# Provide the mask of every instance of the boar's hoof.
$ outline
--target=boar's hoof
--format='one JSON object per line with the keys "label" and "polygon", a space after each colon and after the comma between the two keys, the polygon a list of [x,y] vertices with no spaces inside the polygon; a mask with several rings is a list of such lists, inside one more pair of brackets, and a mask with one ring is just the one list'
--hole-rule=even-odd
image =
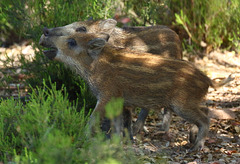
{"label": "boar's hoof", "polygon": [[190,130],[189,139],[190,143],[194,144],[195,143],[198,131],[198,127],[195,125],[193,126],[192,126]]}
{"label": "boar's hoof", "polygon": [[136,123],[134,123],[133,128],[133,136],[135,136],[143,129],[144,123],[143,121],[139,120],[138,119]]}
{"label": "boar's hoof", "polygon": [[197,143],[195,143],[195,145],[193,147],[192,146],[188,152],[190,153],[194,152],[198,152],[204,149],[204,143],[205,142],[201,141]]}

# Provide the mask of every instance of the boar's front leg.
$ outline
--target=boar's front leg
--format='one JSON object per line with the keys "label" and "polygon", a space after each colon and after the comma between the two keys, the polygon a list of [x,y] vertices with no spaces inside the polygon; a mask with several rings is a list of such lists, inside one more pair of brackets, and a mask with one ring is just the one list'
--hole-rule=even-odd
{"label": "boar's front leg", "polygon": [[96,131],[95,126],[97,126],[97,118],[98,116],[100,120],[100,124],[101,123],[105,115],[105,107],[107,103],[110,100],[108,99],[99,99],[97,102],[97,103],[90,117],[88,124],[90,132],[92,132],[90,131],[94,132]]}
{"label": "boar's front leg", "polygon": [[[141,109],[141,111],[138,116],[137,120],[133,127],[133,135],[135,135],[140,132],[143,128],[144,124],[149,112],[149,110],[145,109]],[[166,132],[166,134],[169,130],[170,125],[172,118],[172,114],[171,110],[170,110],[166,108],[164,108],[163,122],[160,130],[162,130]]]}
{"label": "boar's front leg", "polygon": [[101,129],[105,134],[105,135],[109,140],[111,137],[111,131],[112,131],[117,134],[120,135],[122,133],[123,121],[123,116],[122,114],[116,117],[111,121],[110,119],[106,118],[103,119],[103,121],[101,121]]}
{"label": "boar's front leg", "polygon": [[172,111],[170,109],[166,108],[164,108],[163,122],[160,130],[165,131],[167,133],[168,133],[170,126],[170,125],[172,118]]}
{"label": "boar's front leg", "polygon": [[124,128],[127,129],[128,133],[129,136],[131,140],[133,140],[133,136],[132,123],[132,116],[131,109],[127,107],[124,107],[123,114],[124,124]]}
{"label": "boar's front leg", "polygon": [[[104,130],[106,132],[110,130],[111,125],[111,121],[105,118],[105,107],[110,100],[112,98],[100,98],[97,102],[97,103],[93,112],[90,117],[89,124],[88,123],[90,131],[94,132],[96,131],[95,127],[97,126],[97,120],[96,120],[99,115],[100,126],[101,124],[102,126],[102,130]],[[112,120],[113,128],[113,132],[119,134],[119,136],[122,130],[122,122],[123,118],[121,113],[120,115],[116,117]],[[110,134],[107,134],[107,137],[110,137]]]}
{"label": "boar's front leg", "polygon": [[110,135],[111,127],[111,123],[110,119],[104,118],[103,122],[102,120],[101,129],[104,133],[105,131],[106,136],[108,139],[111,138],[111,133]]}

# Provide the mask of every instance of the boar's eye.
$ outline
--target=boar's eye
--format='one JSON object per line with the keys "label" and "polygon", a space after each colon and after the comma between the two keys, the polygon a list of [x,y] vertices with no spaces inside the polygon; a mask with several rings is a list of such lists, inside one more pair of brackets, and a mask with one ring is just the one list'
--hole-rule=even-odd
{"label": "boar's eye", "polygon": [[68,45],[69,47],[73,47],[77,45],[76,40],[71,38],[67,40]]}
{"label": "boar's eye", "polygon": [[82,26],[80,28],[79,26],[76,30],[76,32],[87,32],[87,31],[86,27]]}

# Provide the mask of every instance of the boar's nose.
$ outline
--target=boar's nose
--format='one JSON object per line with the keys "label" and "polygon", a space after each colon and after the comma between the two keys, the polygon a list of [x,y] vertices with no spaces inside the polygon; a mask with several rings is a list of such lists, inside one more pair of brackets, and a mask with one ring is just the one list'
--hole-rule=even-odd
{"label": "boar's nose", "polygon": [[50,34],[50,32],[48,28],[46,26],[45,28],[44,26],[43,31],[44,36],[49,36]]}

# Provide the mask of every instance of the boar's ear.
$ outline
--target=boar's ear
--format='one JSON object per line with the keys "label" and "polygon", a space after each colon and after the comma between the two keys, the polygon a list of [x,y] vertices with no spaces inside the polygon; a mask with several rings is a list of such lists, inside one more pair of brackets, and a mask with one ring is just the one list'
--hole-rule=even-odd
{"label": "boar's ear", "polygon": [[105,19],[107,20],[103,20],[101,21],[99,27],[100,25],[100,30],[108,34],[110,34],[114,29],[116,27],[117,21],[113,19]]}
{"label": "boar's ear", "polygon": [[106,43],[106,40],[103,38],[95,38],[91,40],[90,40],[87,45],[88,45],[88,49],[87,51],[89,55],[90,56],[94,59],[96,59],[101,52],[104,47]]}

